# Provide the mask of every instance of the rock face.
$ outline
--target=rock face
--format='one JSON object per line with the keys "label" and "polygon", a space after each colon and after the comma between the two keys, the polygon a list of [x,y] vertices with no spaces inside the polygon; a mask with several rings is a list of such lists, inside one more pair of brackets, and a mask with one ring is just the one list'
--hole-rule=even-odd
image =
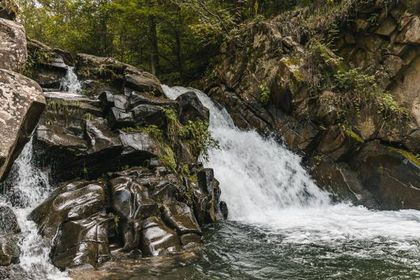
{"label": "rock face", "polygon": [[0,68],[9,70],[16,71],[22,70],[26,62],[27,56],[27,48],[26,35],[24,29],[22,25],[10,20],[0,18]]}
{"label": "rock face", "polygon": [[0,181],[4,180],[8,173],[13,162],[19,154],[32,133],[36,125],[45,106],[45,100],[42,94],[42,90],[37,83],[13,71],[19,71],[23,69],[27,58],[27,48],[26,35],[22,25],[13,21],[17,8],[13,1],[3,0],[0,3],[0,135]]}
{"label": "rock face", "polygon": [[[263,134],[274,132],[290,149],[303,155],[315,178],[321,186],[333,192],[339,200],[348,200],[374,208],[389,209],[411,208],[420,209],[417,201],[420,197],[416,189],[420,184],[419,161],[418,157],[420,144],[419,134],[419,61],[420,57],[418,35],[420,31],[418,7],[408,1],[390,1],[385,4],[372,1],[356,3],[346,7],[344,13],[327,18],[317,10],[298,9],[287,16],[247,24],[228,43],[213,70],[203,82],[203,86],[209,95],[227,108],[237,126],[246,129],[256,129]],[[341,31],[334,38],[333,48],[321,42],[332,40],[327,36],[329,28],[335,26]],[[362,94],[362,99],[357,101],[358,94]],[[374,152],[381,154],[375,158]]]}
{"label": "rock face", "polygon": [[[35,63],[31,72],[34,78],[44,87],[47,104],[47,108],[34,137],[35,158],[39,166],[48,170],[51,182],[59,186],[49,197],[31,213],[30,218],[38,224],[41,235],[52,242],[51,258],[53,264],[61,269],[83,266],[97,267],[109,261],[182,254],[188,250],[198,249],[202,244],[202,225],[219,221],[227,217],[227,205],[220,201],[220,190],[211,170],[202,168],[197,160],[202,150],[195,143],[203,140],[203,135],[187,135],[187,129],[198,121],[200,125],[208,123],[210,115],[193,93],[174,101],[165,98],[159,81],[152,75],[110,58],[103,58],[82,54],[73,59],[64,51],[51,49],[37,42],[30,42],[30,54]],[[82,93],[57,92],[57,81],[63,78],[60,64],[65,63],[75,63],[75,71],[83,81]]]}
{"label": "rock face", "polygon": [[42,94],[42,90],[37,83],[17,73],[6,70],[0,69],[0,102],[1,100],[0,110],[0,180],[4,179],[8,172],[12,164],[28,140],[38,121],[45,107],[45,100]]}

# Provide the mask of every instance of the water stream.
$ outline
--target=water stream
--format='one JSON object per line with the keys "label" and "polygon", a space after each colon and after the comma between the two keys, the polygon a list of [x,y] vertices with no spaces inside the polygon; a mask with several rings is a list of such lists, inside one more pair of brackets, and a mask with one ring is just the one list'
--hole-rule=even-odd
{"label": "water stream", "polygon": [[[420,211],[411,210],[395,211],[374,211],[344,203],[332,204],[327,193],[319,189],[302,166],[300,157],[292,153],[272,139],[266,139],[253,131],[241,131],[234,124],[227,111],[211,101],[205,94],[197,90],[178,87],[163,87],[167,97],[174,99],[188,90],[193,90],[210,112],[210,132],[219,143],[220,149],[210,149],[205,165],[214,169],[222,190],[222,199],[227,202],[230,211],[228,221],[208,227],[205,231],[205,247],[202,260],[189,265],[162,269],[144,269],[133,276],[121,275],[122,279],[408,279],[420,279]],[[38,234],[34,223],[27,220],[27,215],[52,191],[46,175],[33,165],[31,140],[15,163],[10,176],[3,184],[8,189],[0,198],[0,202],[11,206],[16,212],[24,237],[20,245],[22,250],[20,265],[35,279],[68,279],[68,275],[55,268],[50,262],[48,256],[50,246]],[[81,89],[69,73],[63,85],[69,94],[77,94]]]}
{"label": "water stream", "polygon": [[209,232],[205,261],[190,268],[186,275],[200,275],[198,279],[220,279],[224,278],[247,279],[420,279],[420,211],[411,210],[393,211],[373,211],[343,203],[334,205],[330,200],[328,194],[319,189],[302,166],[300,158],[272,139],[264,139],[254,131],[241,131],[235,126],[226,110],[216,105],[203,93],[197,90],[179,87],[171,88],[165,86],[164,90],[167,96],[173,99],[189,90],[193,90],[210,112],[210,130],[213,137],[219,142],[220,149],[210,149],[208,160],[205,165],[214,169],[222,190],[222,199],[226,201],[230,210],[229,221],[216,226]]}

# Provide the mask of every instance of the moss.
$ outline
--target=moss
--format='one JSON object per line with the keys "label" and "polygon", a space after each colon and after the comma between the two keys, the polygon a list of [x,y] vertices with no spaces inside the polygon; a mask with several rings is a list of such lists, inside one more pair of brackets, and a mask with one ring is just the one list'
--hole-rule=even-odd
{"label": "moss", "polygon": [[271,96],[271,92],[266,84],[263,84],[259,86],[260,93],[259,94],[259,100],[261,104],[267,105],[269,103]]}
{"label": "moss", "polygon": [[161,163],[172,171],[174,171],[175,172],[177,168],[177,163],[175,158],[175,154],[172,149],[169,145],[165,143],[161,143],[161,146],[162,154],[160,158]]}
{"label": "moss", "polygon": [[346,135],[351,138],[355,140],[355,141],[360,143],[364,143],[364,141],[361,136],[360,136],[350,128],[344,127],[343,126],[343,130],[345,134]]}
{"label": "moss", "polygon": [[417,165],[418,166],[420,166],[420,158],[417,154],[417,156],[412,153],[405,150],[400,149],[391,147],[391,150],[396,152],[398,153],[411,162]]}

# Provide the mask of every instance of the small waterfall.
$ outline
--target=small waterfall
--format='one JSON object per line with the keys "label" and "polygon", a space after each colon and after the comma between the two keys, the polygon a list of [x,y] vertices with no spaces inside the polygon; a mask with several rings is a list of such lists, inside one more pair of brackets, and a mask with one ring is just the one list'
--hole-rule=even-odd
{"label": "small waterfall", "polygon": [[222,199],[227,202],[229,209],[229,219],[263,228],[271,232],[282,235],[283,242],[300,243],[320,243],[324,242],[331,244],[338,242],[338,247],[343,242],[351,240],[373,240],[377,238],[385,238],[383,242],[401,242],[396,245],[406,246],[406,240],[417,242],[420,238],[420,211],[411,210],[391,211],[371,211],[363,207],[358,207],[343,203],[339,204],[332,204],[327,193],[319,189],[302,166],[300,157],[294,154],[272,139],[265,139],[254,131],[242,131],[235,126],[227,111],[214,103],[203,93],[195,89],[179,87],[172,88],[164,86],[164,92],[169,98],[174,99],[188,91],[194,91],[202,102],[210,111],[210,131],[213,137],[219,142],[220,148],[208,151],[209,156],[204,165],[213,169],[222,189]]}
{"label": "small waterfall", "polygon": [[17,216],[19,225],[22,231],[22,239],[19,245],[21,249],[20,262],[20,266],[30,275],[35,279],[48,279],[52,280],[69,279],[65,273],[61,272],[50,263],[49,256],[50,246],[38,233],[38,228],[34,222],[27,220],[27,217],[33,209],[41,203],[47,197],[51,190],[48,180],[48,176],[36,167],[33,162],[33,148],[31,140],[25,147],[13,166],[8,179],[2,184],[6,189],[4,196],[0,198],[2,202],[13,208]]}
{"label": "small waterfall", "polygon": [[68,66],[66,75],[62,81],[60,86],[60,90],[70,93],[77,94],[81,92],[82,88],[82,84],[79,80],[75,72],[73,67]]}

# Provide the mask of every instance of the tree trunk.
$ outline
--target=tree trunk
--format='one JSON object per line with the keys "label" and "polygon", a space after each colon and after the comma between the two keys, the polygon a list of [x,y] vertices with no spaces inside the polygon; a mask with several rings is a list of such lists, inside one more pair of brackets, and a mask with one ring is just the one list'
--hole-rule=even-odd
{"label": "tree trunk", "polygon": [[160,70],[159,53],[158,45],[157,30],[156,21],[154,16],[149,16],[148,21],[148,29],[150,45],[150,52],[151,50],[150,57],[150,63],[151,71],[154,75],[158,75]]}

